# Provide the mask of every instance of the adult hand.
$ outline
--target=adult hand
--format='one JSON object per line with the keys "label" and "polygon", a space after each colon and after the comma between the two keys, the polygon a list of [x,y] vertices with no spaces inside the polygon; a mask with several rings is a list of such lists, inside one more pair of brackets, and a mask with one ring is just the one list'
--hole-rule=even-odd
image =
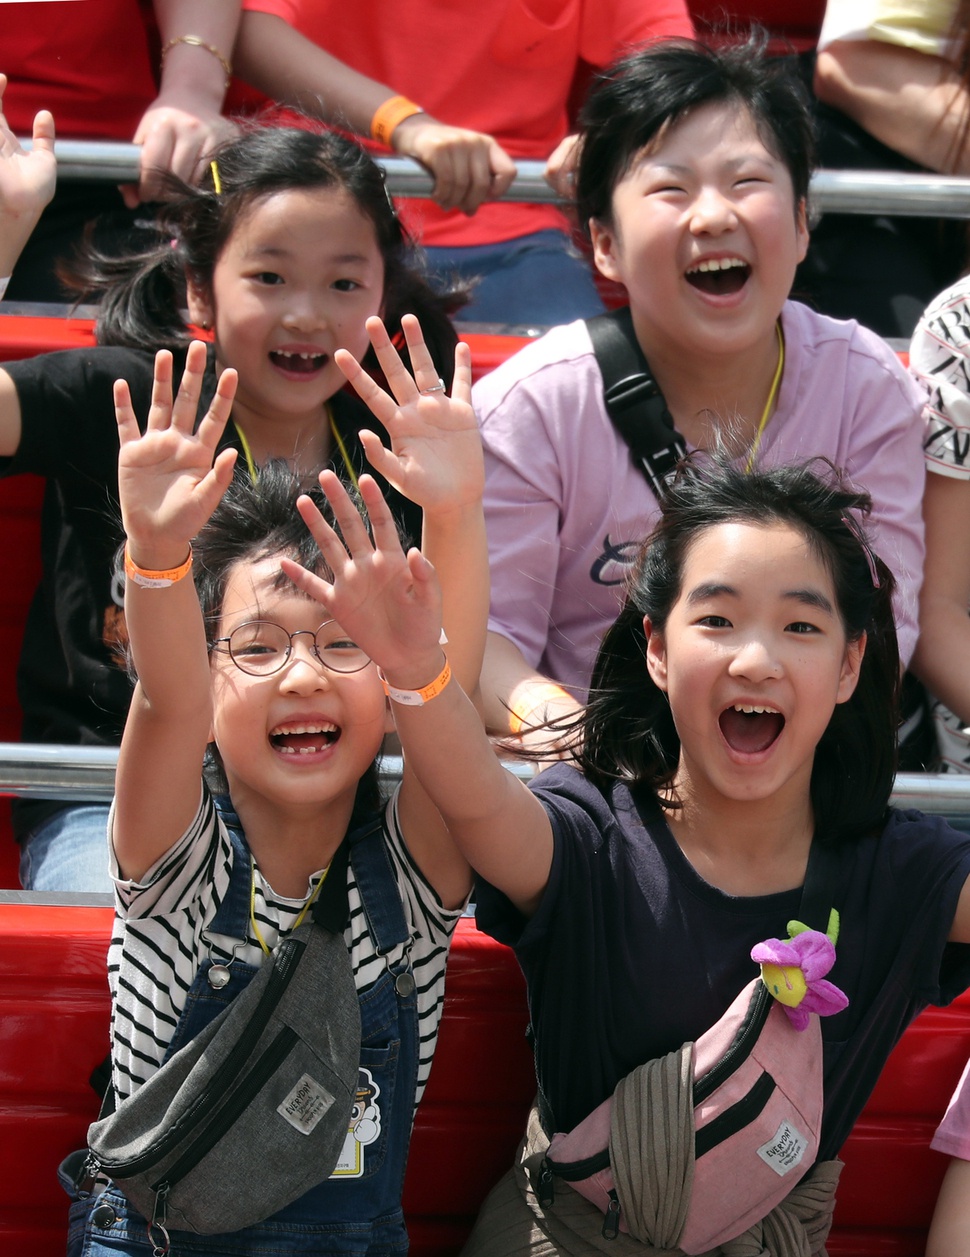
{"label": "adult hand", "polygon": [[572,134],[565,137],[556,148],[548,159],[544,173],[545,180],[558,194],[562,199],[570,201],[575,200],[575,183],[579,157],[580,139],[578,135]]}
{"label": "adult hand", "polygon": [[135,144],[141,145],[139,185],[124,185],[120,190],[129,209],[144,201],[162,200],[170,198],[159,172],[169,171],[189,183],[195,182],[199,177],[211,152],[238,133],[238,128],[220,114],[218,108],[206,99],[193,99],[182,90],[174,99],[163,93],[156,99],[143,116],[133,138]]}
{"label": "adult hand", "polygon": [[0,73],[0,277],[9,276],[14,264],[43,210],[53,195],[56,181],[56,162],[54,154],[54,120],[49,111],[41,111],[36,115],[33,125],[32,147],[29,152],[22,147],[10,129],[2,112],[2,101],[7,82],[6,76]]}
{"label": "adult hand", "polygon": [[391,138],[391,145],[398,154],[413,158],[429,169],[435,178],[433,198],[444,210],[459,209],[467,215],[473,215],[484,200],[499,198],[510,186],[516,174],[516,165],[494,138],[486,134],[444,124],[427,114],[419,113],[406,118],[395,128]]}

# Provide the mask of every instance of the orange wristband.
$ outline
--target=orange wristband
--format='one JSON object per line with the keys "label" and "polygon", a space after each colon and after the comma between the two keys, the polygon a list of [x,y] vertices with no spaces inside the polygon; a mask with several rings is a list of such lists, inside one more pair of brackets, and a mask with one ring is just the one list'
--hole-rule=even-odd
{"label": "orange wristband", "polygon": [[509,719],[510,730],[513,735],[519,735],[528,722],[528,717],[540,707],[547,700],[564,698],[571,701],[571,696],[560,686],[551,682],[531,689],[527,695],[528,705],[510,708]]}
{"label": "orange wristband", "polygon": [[390,146],[391,136],[398,125],[407,118],[415,114],[424,112],[422,108],[404,96],[396,95],[385,100],[376,110],[371,120],[370,131],[372,139],[379,144]]}
{"label": "orange wristband", "polygon": [[137,585],[144,588],[163,588],[171,586],[184,578],[191,569],[193,557],[190,545],[188,556],[182,565],[176,568],[163,571],[157,571],[140,568],[131,559],[127,542],[125,543],[124,560],[125,575]]}
{"label": "orange wristband", "polygon": [[401,705],[416,706],[424,705],[441,694],[451,680],[452,673],[450,664],[446,659],[444,667],[437,677],[427,685],[418,690],[401,690],[389,685],[382,671],[378,668],[378,675],[382,683],[386,695],[393,701]]}

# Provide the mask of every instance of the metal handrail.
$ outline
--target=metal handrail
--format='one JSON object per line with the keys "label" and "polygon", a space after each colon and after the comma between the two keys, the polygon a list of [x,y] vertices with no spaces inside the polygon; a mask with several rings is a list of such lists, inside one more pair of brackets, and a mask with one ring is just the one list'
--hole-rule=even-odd
{"label": "metal handrail", "polygon": [[[970,219],[970,178],[948,175],[839,170],[820,170],[812,177],[810,202],[814,213],[834,212],[869,215],[887,213],[904,216]],[[68,181],[93,180],[121,183],[137,181],[140,149],[131,143],[93,141],[57,140],[58,178]],[[378,158],[378,162],[385,170],[390,191],[400,197],[429,196],[433,178],[422,166],[408,158]],[[544,162],[519,160],[517,177],[502,199],[533,203],[551,203],[559,199],[543,178]],[[29,148],[29,139],[20,141]]]}
{"label": "metal handrail", "polygon": [[[0,743],[0,795],[72,801],[107,802],[112,798],[118,753],[116,748],[10,743]],[[970,816],[970,775],[906,773],[897,775],[892,798],[894,806],[917,809],[944,816]],[[381,760],[380,773],[382,785],[388,789],[400,780],[402,765],[401,756],[389,755]],[[528,780],[534,773],[532,765],[503,759],[503,765],[521,779]]]}

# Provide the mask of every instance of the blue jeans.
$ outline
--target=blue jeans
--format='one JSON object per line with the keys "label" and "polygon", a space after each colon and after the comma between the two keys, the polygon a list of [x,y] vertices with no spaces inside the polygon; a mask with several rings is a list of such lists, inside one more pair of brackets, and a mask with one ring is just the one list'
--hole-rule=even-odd
{"label": "blue jeans", "polygon": [[427,264],[432,280],[458,277],[466,281],[476,280],[469,304],[456,313],[455,320],[501,324],[550,326],[600,314],[604,308],[593,279],[592,264],[577,253],[566,235],[555,229],[547,229],[529,235],[494,244],[453,248],[429,247],[425,249]]}
{"label": "blue jeans", "polygon": [[25,889],[39,891],[81,891],[114,894],[114,885],[108,872],[107,822],[109,807],[103,804],[88,803],[68,806],[50,816],[26,836],[22,842],[20,862],[20,880]]}

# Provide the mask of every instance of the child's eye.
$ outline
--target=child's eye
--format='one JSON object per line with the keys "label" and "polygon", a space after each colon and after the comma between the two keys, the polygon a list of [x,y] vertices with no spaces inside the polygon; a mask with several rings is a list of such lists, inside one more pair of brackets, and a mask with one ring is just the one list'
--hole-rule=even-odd
{"label": "child's eye", "polygon": [[787,631],[798,634],[815,634],[821,631],[816,625],[802,621],[797,621],[787,626]]}
{"label": "child's eye", "polygon": [[282,276],[277,273],[268,271],[258,272],[253,278],[259,283],[270,286],[275,286],[283,284],[285,282]]}
{"label": "child's eye", "polygon": [[279,653],[279,648],[273,645],[256,641],[247,641],[239,642],[232,640],[232,651],[234,655],[248,657],[266,657]]}
{"label": "child's eye", "polygon": [[345,278],[337,280],[333,283],[332,287],[338,291],[345,292],[350,292],[355,291],[362,286],[355,280]]}
{"label": "child's eye", "polygon": [[697,623],[703,627],[718,628],[727,628],[731,627],[731,622],[725,617],[717,615],[708,615],[700,618]]}
{"label": "child's eye", "polygon": [[343,651],[358,651],[359,648],[356,642],[348,638],[340,638],[323,644],[321,648],[326,650]]}

